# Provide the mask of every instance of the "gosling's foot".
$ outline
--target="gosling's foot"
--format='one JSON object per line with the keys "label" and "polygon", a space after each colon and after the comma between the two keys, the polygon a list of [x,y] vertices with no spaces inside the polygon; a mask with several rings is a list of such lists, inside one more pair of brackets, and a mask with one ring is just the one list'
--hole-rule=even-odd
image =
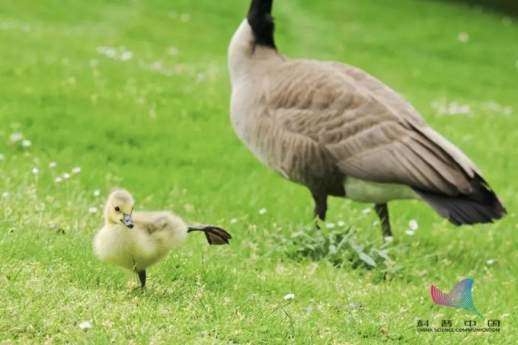
{"label": "gosling's foot", "polygon": [[210,245],[222,245],[229,244],[230,239],[232,239],[232,235],[222,228],[212,225],[190,225],[187,232],[199,231],[204,232],[207,240]]}

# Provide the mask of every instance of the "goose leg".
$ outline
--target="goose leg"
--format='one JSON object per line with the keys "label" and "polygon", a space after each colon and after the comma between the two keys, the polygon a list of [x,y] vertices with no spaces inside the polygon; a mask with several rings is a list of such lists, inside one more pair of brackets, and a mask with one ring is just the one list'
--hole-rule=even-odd
{"label": "goose leg", "polygon": [[141,288],[145,288],[146,280],[146,271],[144,270],[140,271],[137,272],[141,285]]}
{"label": "goose leg", "polygon": [[388,207],[387,203],[383,203],[385,204],[375,204],[375,210],[380,220],[382,229],[382,233],[384,238],[388,237],[392,237],[392,233],[390,224]]}
{"label": "goose leg", "polygon": [[314,218],[317,218],[321,220],[325,220],[327,209],[327,195],[326,193],[316,192],[312,192],[312,195],[315,203],[314,214]]}

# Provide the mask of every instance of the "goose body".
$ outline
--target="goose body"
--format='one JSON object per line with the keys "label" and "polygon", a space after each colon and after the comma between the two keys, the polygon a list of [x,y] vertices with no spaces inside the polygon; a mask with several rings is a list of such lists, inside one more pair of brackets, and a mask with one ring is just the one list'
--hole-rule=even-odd
{"label": "goose body", "polygon": [[232,87],[231,110],[231,122],[238,136],[259,160],[289,180],[304,185],[310,190],[315,202],[315,216],[325,219],[328,196],[346,197],[357,201],[374,203],[382,222],[385,235],[391,235],[386,202],[400,199],[419,198],[427,202],[441,215],[457,225],[490,222],[503,216],[506,212],[495,194],[481,176],[478,169],[465,154],[430,127],[410,104],[393,90],[361,69],[341,63],[287,58],[278,52],[273,38],[272,0],[252,0],[250,11],[235,33],[229,47],[229,68]]}
{"label": "goose body", "polygon": [[178,216],[170,212],[133,212],[134,199],[126,190],[117,190],[109,196],[105,209],[105,224],[96,234],[93,241],[94,254],[102,261],[120,266],[138,274],[143,288],[146,282],[146,268],[156,263],[166,256],[171,250],[184,242],[189,232],[198,231],[204,232],[210,245],[228,244],[231,235],[219,227],[207,225],[188,225]]}

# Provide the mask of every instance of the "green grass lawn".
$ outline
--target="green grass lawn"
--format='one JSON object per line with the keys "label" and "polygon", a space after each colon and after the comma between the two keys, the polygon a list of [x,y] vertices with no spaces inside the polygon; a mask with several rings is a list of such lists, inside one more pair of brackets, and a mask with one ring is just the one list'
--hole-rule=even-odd
{"label": "green grass lawn", "polygon": [[[248,7],[248,1],[226,0],[42,1],[23,0],[4,2],[0,9],[0,344],[373,344],[513,344],[517,338],[518,290],[517,209],[518,85],[518,20],[448,2],[399,0],[389,1],[276,1],[278,45],[286,55],[342,61],[359,66],[388,83],[410,100],[432,126],[462,148],[478,165],[506,205],[509,215],[495,225],[456,228],[439,218],[427,205],[416,202],[395,202],[391,207],[395,239],[388,249],[393,262],[390,269],[381,264],[372,269],[347,263],[335,268],[328,259],[314,260],[292,256],[291,234],[311,222],[312,199],[304,188],[287,182],[259,164],[234,135],[229,119],[230,88],[226,64],[226,46]],[[189,220],[223,225],[235,236],[229,247],[208,247],[202,235],[192,235],[187,244],[149,271],[149,287],[141,291],[132,275],[97,261],[91,250],[91,239],[102,223],[102,204],[109,191],[118,185],[133,191],[140,209],[170,209]],[[459,325],[475,317],[463,310],[433,306],[428,292],[432,283],[447,291],[462,277],[475,278],[474,302],[485,318],[476,320],[484,327],[486,318],[502,320],[501,333],[417,333],[416,320],[428,320],[434,327],[447,318]],[[381,246],[381,234],[375,215],[364,210],[367,206],[335,198],[331,203],[328,226],[353,228],[357,244]],[[405,233],[412,218],[420,225],[413,237]],[[79,323],[89,320],[93,328],[82,331]]]}

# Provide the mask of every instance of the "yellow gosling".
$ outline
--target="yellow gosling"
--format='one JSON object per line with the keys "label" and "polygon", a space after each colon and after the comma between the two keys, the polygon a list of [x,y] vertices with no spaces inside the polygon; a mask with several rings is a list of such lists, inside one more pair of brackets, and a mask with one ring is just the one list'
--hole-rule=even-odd
{"label": "yellow gosling", "polygon": [[94,239],[93,244],[95,255],[102,261],[117,265],[137,273],[143,289],[146,283],[146,268],[157,262],[167,255],[170,250],[178,246],[184,242],[189,232],[196,231],[204,232],[209,244],[214,245],[228,244],[231,236],[228,232],[216,226],[206,225],[187,225],[181,218],[170,212],[134,212],[134,200],[131,194],[125,190],[116,190],[110,194],[105,207],[104,214],[105,222],[103,227],[99,230]]}

